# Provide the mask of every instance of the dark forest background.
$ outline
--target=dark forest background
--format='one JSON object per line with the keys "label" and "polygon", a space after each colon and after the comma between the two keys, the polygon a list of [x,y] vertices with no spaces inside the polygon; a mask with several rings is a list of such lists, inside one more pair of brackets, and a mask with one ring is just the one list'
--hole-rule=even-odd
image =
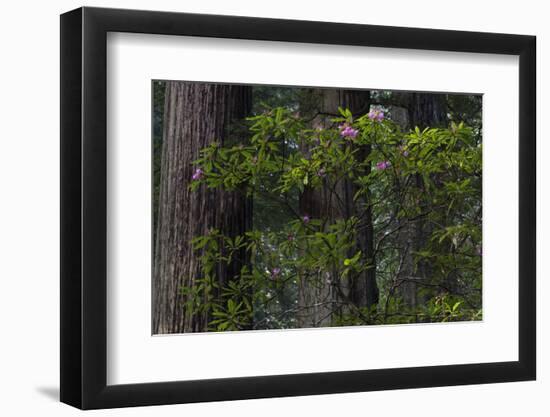
{"label": "dark forest background", "polygon": [[153,81],[153,232],[154,246],[153,297],[153,333],[169,333],[478,320],[482,319],[481,234],[481,186],[482,96],[476,95],[260,86]]}

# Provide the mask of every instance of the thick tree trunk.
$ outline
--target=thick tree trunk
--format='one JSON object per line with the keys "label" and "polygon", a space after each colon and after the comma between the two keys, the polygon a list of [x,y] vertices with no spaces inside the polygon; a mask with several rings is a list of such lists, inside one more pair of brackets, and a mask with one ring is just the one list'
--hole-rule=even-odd
{"label": "thick tree trunk", "polygon": [[[371,196],[369,192],[361,201],[356,203],[352,200],[357,190],[355,185],[347,180],[347,185],[350,189],[347,195],[348,202],[356,209],[354,214],[361,219],[359,225],[359,229],[363,231],[358,237],[358,248],[366,258],[370,266],[369,268],[358,276],[353,276],[350,288],[350,297],[357,307],[371,307],[379,302],[379,290],[376,278],[376,263],[374,247],[374,232]],[[344,99],[348,106],[355,118],[368,113],[370,108],[370,92],[366,91],[344,91]],[[363,145],[358,154],[361,160],[368,158],[371,152],[371,145]],[[364,169],[363,176],[369,175],[371,171],[371,167],[369,163]]]}
{"label": "thick tree trunk", "polygon": [[[414,221],[406,223],[400,233],[401,248],[403,248],[401,273],[398,279],[402,281],[399,291],[406,305],[415,309],[419,303],[426,300],[419,300],[418,290],[423,281],[429,280],[430,268],[426,262],[419,262],[415,268],[414,253],[422,249],[431,233],[431,225],[426,222],[422,216]],[[447,115],[446,96],[442,94],[418,93],[408,93],[408,124],[411,129],[417,127],[421,130],[426,128],[447,127]],[[416,193],[420,193],[424,186],[420,175],[416,175],[414,179],[414,186],[418,189]],[[421,214],[428,209],[425,205],[420,202]]]}
{"label": "thick tree trunk", "polygon": [[[300,309],[299,320],[301,327],[330,325],[332,318],[331,312],[338,308],[342,312],[353,311],[348,308],[342,309],[342,303],[350,303],[359,308],[377,304],[379,291],[376,281],[376,271],[374,255],[374,232],[372,220],[372,210],[367,199],[359,204],[353,201],[357,186],[347,179],[341,179],[335,187],[324,187],[315,190],[306,188],[300,199],[300,210],[302,214],[318,218],[327,218],[331,220],[346,219],[356,216],[362,219],[359,227],[362,231],[357,238],[356,250],[361,250],[373,267],[360,274],[350,277],[346,283],[327,270],[323,276],[309,277],[301,277],[299,289],[299,305]],[[355,118],[368,113],[370,106],[370,91],[334,90],[319,90],[321,101],[319,110],[321,114],[314,123],[326,127],[329,123],[330,115],[337,115],[339,106],[350,109]],[[370,154],[370,146],[364,146],[358,154],[364,159]],[[364,174],[371,172],[369,166]]]}
{"label": "thick tree trunk", "polygon": [[[191,177],[197,167],[191,163],[198,158],[201,149],[216,141],[221,144],[228,141],[234,124],[248,114],[251,104],[251,87],[198,83],[168,82],[166,86],[161,174],[153,278],[153,334],[206,331],[209,314],[192,314],[184,308],[185,298],[181,291],[183,287],[193,286],[200,274],[199,254],[193,251],[191,242],[194,237],[207,234],[212,228],[219,229],[229,236],[241,234],[247,229],[252,217],[250,200],[237,193],[218,190],[208,190],[203,185],[192,193],[190,189]],[[236,263],[228,268],[218,268],[217,277],[222,285],[239,272],[240,265]]]}
{"label": "thick tree trunk", "polygon": [[427,127],[435,128],[438,127],[445,127],[447,124],[447,111],[446,98],[445,94],[419,93],[409,93],[409,105],[408,105],[409,121],[412,127],[419,127],[421,130]]}
{"label": "thick tree trunk", "polygon": [[[332,313],[335,307],[336,293],[333,283],[334,279],[330,271],[315,273],[308,271],[299,273],[298,292],[298,310],[297,319],[299,328],[331,326],[332,318]],[[301,216],[307,216],[315,219],[336,217],[339,209],[335,196],[329,190],[327,186],[316,189],[306,186],[299,200],[299,208]],[[330,123],[330,118],[336,116],[340,98],[338,90],[313,90],[312,95],[320,98],[316,112],[320,113],[313,122],[316,127],[327,128]],[[302,145],[301,152],[305,155],[309,155],[309,149],[306,145]]]}

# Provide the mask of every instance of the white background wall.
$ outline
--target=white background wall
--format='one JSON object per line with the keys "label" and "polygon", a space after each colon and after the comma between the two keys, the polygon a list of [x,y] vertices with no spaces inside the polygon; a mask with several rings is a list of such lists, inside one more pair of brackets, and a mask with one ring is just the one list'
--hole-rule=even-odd
{"label": "white background wall", "polygon": [[[58,391],[59,231],[59,14],[82,5],[78,1],[62,0],[55,2],[23,1],[4,2],[0,18],[1,43],[0,80],[0,254],[0,289],[0,413],[7,416],[30,415],[77,415],[76,410],[57,402]],[[550,414],[550,364],[547,354],[550,342],[549,311],[542,302],[550,287],[547,279],[550,268],[544,258],[550,249],[550,219],[543,214],[550,206],[550,191],[542,189],[550,177],[550,165],[542,166],[546,155],[550,155],[550,146],[542,139],[550,132],[542,116],[549,110],[550,85],[541,75],[548,73],[550,54],[550,34],[544,2],[532,0],[514,1],[482,1],[462,0],[445,4],[442,0],[338,1],[315,1],[281,0],[266,2],[250,0],[152,1],[143,0],[103,1],[88,0],[86,5],[206,13],[242,15],[418,27],[531,34],[538,36],[538,235],[538,351],[538,381],[534,382],[337,395],[126,409],[95,412],[94,415],[163,416],[183,414],[197,416],[301,416],[368,415],[447,416],[545,416]]]}

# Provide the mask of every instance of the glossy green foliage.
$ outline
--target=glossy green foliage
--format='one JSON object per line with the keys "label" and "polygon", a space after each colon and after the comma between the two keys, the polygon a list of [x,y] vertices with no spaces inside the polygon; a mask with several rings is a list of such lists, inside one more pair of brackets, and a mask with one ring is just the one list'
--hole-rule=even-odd
{"label": "glossy green foliage", "polygon": [[[374,268],[380,293],[379,302],[373,306],[355,305],[349,299],[334,297],[329,301],[332,309],[329,326],[472,320],[481,320],[481,219],[482,149],[479,130],[454,122],[446,129],[414,129],[404,133],[379,110],[355,119],[346,108],[324,128],[315,128],[290,108],[276,107],[249,118],[249,135],[237,145],[225,147],[215,143],[202,150],[191,185],[192,191],[204,187],[241,193],[244,198],[252,198],[256,209],[262,211],[262,222],[255,221],[252,230],[241,236],[225,236],[218,229],[194,239],[194,248],[200,259],[202,273],[193,288],[182,288],[187,300],[185,308],[197,313],[205,312],[211,317],[209,328],[216,331],[299,327],[298,314],[307,307],[298,301],[300,292],[330,288],[333,293],[344,292],[350,280],[363,278],[367,270]],[[332,207],[317,217],[299,210],[299,202],[305,192],[316,193],[318,204]],[[215,271],[231,264],[243,251],[248,259],[239,274],[221,284]],[[369,230],[372,234],[374,257],[358,249],[358,239]],[[401,289],[408,282],[414,282],[415,303],[405,303]],[[350,184],[353,195],[342,198],[342,184]],[[412,263],[408,276],[402,277],[406,262]],[[365,225],[367,213],[373,224]]]}

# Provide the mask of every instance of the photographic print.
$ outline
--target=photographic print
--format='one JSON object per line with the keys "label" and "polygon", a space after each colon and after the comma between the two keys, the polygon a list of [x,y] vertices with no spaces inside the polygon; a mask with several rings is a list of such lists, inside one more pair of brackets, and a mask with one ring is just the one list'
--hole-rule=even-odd
{"label": "photographic print", "polygon": [[252,85],[153,80],[152,85],[152,166],[153,334],[166,334],[432,323],[482,320],[482,96],[476,94]]}
{"label": "photographic print", "polygon": [[62,14],[60,29],[60,196],[60,401],[81,409],[177,404],[536,380],[536,36],[235,16],[82,7]]}

